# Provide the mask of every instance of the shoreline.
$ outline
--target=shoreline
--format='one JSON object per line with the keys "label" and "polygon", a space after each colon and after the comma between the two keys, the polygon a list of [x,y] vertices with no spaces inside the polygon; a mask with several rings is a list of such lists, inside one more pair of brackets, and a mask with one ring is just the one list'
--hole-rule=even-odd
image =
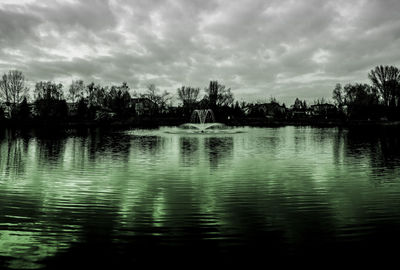
{"label": "shoreline", "polygon": [[[0,121],[0,127],[5,128],[28,129],[32,128],[36,129],[55,128],[138,128],[156,128],[166,126],[178,126],[188,122],[178,118],[154,117],[152,118],[143,118],[109,121],[79,121],[59,122],[37,121],[38,120],[22,121],[17,123],[6,120]],[[361,120],[357,121],[329,120],[303,119],[305,120],[273,120],[261,118],[243,118],[221,122],[226,125],[232,127],[241,127],[245,126],[252,127],[273,127],[296,126],[327,127],[395,127],[400,126],[400,121],[390,121],[386,120],[378,121],[371,121]]]}

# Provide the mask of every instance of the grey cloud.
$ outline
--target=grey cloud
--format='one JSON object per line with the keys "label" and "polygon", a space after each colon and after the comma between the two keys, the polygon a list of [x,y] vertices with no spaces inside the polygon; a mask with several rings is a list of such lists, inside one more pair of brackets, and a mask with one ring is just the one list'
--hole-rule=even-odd
{"label": "grey cloud", "polygon": [[143,88],[150,82],[172,91],[180,85],[191,85],[204,88],[210,79],[218,79],[230,87],[238,98],[256,99],[273,95],[287,102],[296,97],[312,99],[324,96],[329,97],[336,82],[367,81],[367,71],[380,64],[400,65],[400,20],[398,16],[400,4],[397,0],[335,1],[305,0],[301,1],[255,0],[250,1],[206,0],[187,1],[135,0],[38,1],[24,5],[0,5],[0,73],[12,68],[22,69],[32,81],[48,79],[68,81],[78,77],[88,81],[94,80],[109,83],[127,81],[133,88]]}
{"label": "grey cloud", "polygon": [[46,0],[48,1],[41,1],[42,5],[30,4],[27,7],[30,13],[43,20],[43,22],[48,22],[63,31],[68,31],[72,28],[78,27],[92,31],[97,31],[107,29],[113,29],[116,25],[116,19],[107,1],[99,0],[88,0],[77,2],[66,2],[52,1]]}
{"label": "grey cloud", "polygon": [[25,40],[35,38],[34,29],[41,23],[40,19],[35,16],[14,8],[8,9],[0,9],[0,44],[3,49],[8,47],[12,47],[20,45]]}

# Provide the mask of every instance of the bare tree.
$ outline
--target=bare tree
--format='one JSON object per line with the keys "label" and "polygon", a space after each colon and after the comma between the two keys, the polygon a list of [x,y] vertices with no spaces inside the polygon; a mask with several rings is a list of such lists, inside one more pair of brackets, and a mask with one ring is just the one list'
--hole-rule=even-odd
{"label": "bare tree", "polygon": [[40,100],[44,99],[48,100],[52,99],[55,100],[59,100],[63,99],[63,89],[62,91],[63,86],[61,83],[57,84],[53,82],[49,81],[41,81],[36,83],[34,91],[35,97],[36,100]]}
{"label": "bare tree", "polygon": [[159,99],[157,94],[159,91],[159,89],[153,84],[151,84],[147,86],[146,92],[143,96],[149,99],[155,103],[157,103],[158,99]]}
{"label": "bare tree", "polygon": [[399,101],[400,97],[400,71],[397,67],[391,66],[384,66],[380,65],[371,70],[368,75],[373,84],[379,91],[383,100],[384,104],[387,106],[398,106]]}
{"label": "bare tree", "polygon": [[341,109],[345,104],[345,94],[343,89],[340,83],[337,83],[332,93],[332,97],[336,105]]}
{"label": "bare tree", "polygon": [[14,105],[18,104],[26,97],[28,90],[25,84],[25,78],[22,72],[17,70],[10,70],[8,73],[3,75],[0,81],[0,98],[4,101],[10,103]]}
{"label": "bare tree", "polygon": [[79,80],[75,81],[72,81],[72,82],[69,89],[68,98],[73,103],[74,103],[80,98],[84,96],[85,88],[85,86],[83,80]]}
{"label": "bare tree", "polygon": [[144,97],[145,97],[154,102],[158,106],[159,112],[163,112],[166,109],[168,101],[170,101],[172,97],[168,91],[164,90],[162,93],[158,94],[160,91],[154,84],[150,84],[147,88],[146,91],[147,92],[141,96]]}
{"label": "bare tree", "polygon": [[84,89],[86,97],[88,101],[89,107],[95,107],[104,106],[106,96],[108,92],[109,91],[108,86],[103,87],[99,84],[97,85],[93,82],[89,84],[84,88]]}
{"label": "bare tree", "polygon": [[230,88],[226,88],[226,86],[218,83],[218,81],[210,81],[209,87],[205,89],[211,107],[218,106],[225,106],[230,105],[232,104],[234,100],[233,93],[232,93]]}
{"label": "bare tree", "polygon": [[373,87],[367,84],[356,83],[354,84],[348,84],[344,86],[343,91],[345,95],[344,98],[346,105],[351,106],[367,106],[372,107],[373,105],[377,105],[379,101],[379,96],[376,89]]}
{"label": "bare tree", "polygon": [[187,87],[183,86],[182,87],[177,89],[178,94],[178,98],[182,101],[184,107],[189,107],[193,105],[196,101],[198,97],[200,90],[200,88]]}

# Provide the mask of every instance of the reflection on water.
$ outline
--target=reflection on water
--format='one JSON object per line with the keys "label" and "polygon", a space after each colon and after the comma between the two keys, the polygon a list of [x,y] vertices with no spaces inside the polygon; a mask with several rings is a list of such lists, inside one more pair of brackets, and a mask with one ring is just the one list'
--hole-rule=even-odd
{"label": "reflection on water", "polygon": [[72,267],[82,263],[88,266],[121,265],[127,262],[157,264],[188,262],[199,264],[214,261],[221,263],[256,262],[289,257],[300,259],[316,256],[324,258],[335,256],[389,257],[396,252],[389,246],[400,239],[400,140],[400,131],[392,129],[362,131],[334,128],[285,127],[281,128],[244,128],[241,133],[196,135],[190,134],[173,134],[159,130],[139,130],[109,133],[92,130],[50,135],[2,130],[0,134],[0,267],[19,268],[55,267],[60,265]]}
{"label": "reflection on water", "polygon": [[211,168],[216,167],[218,167],[219,164],[223,162],[223,159],[228,158],[232,156],[233,146],[233,138],[231,137],[211,137],[205,139],[205,148],[206,154],[209,158]]}
{"label": "reflection on water", "polygon": [[180,156],[182,165],[185,166],[189,167],[198,165],[200,160],[199,153],[199,138],[197,137],[181,137],[180,139],[179,137],[180,151]]}

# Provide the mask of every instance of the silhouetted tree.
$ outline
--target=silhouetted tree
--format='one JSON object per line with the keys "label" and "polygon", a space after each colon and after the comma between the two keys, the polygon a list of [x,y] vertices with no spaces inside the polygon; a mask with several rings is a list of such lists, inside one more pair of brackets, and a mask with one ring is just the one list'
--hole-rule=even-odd
{"label": "silhouetted tree", "polygon": [[36,100],[41,99],[52,99],[59,100],[63,99],[63,90],[62,92],[63,85],[61,84],[57,84],[53,82],[49,81],[41,81],[37,83],[36,83],[34,91],[34,96]]}
{"label": "silhouetted tree", "polygon": [[123,82],[121,86],[118,88],[123,92],[129,92],[130,89],[127,83],[128,82]]}
{"label": "silhouetted tree", "polygon": [[72,82],[69,88],[68,99],[73,103],[74,103],[82,97],[84,96],[85,88],[85,86],[83,80],[79,80],[75,81],[72,81]]}
{"label": "silhouetted tree", "polygon": [[345,105],[345,93],[341,85],[341,84],[337,83],[332,93],[332,97],[334,101],[336,106],[340,109]]}
{"label": "silhouetted tree", "polygon": [[322,98],[318,98],[314,100],[314,105],[329,104],[331,103],[323,97]]}
{"label": "silhouetted tree", "polygon": [[49,81],[45,82],[41,81],[41,82],[36,83],[34,92],[36,100],[35,101],[35,109],[37,114],[39,118],[43,120],[55,121],[66,120],[68,110],[66,102],[63,98],[63,88],[62,84],[57,84]]}
{"label": "silhouetted tree", "polygon": [[16,105],[20,103],[26,95],[28,91],[28,89],[25,84],[25,78],[22,72],[17,70],[10,70],[7,74],[3,74],[3,75],[0,81],[0,97],[4,102],[9,103],[13,105]]}
{"label": "silhouetted tree", "polygon": [[219,90],[218,83],[217,81],[210,81],[210,83],[208,89],[206,88],[205,90],[208,95],[208,99],[210,107],[215,107],[217,102],[218,94]]}
{"label": "silhouetted tree", "polygon": [[0,122],[4,120],[5,116],[4,118],[4,109],[1,105],[0,108]]}
{"label": "silhouetted tree", "polygon": [[189,87],[181,86],[183,87],[177,89],[178,97],[181,102],[182,100],[183,106],[183,114],[187,116],[191,114],[196,103],[200,90],[200,88]]}
{"label": "silhouetted tree", "polygon": [[302,105],[302,103],[299,98],[296,98],[294,103],[293,106],[294,109],[301,109]]}
{"label": "silhouetted tree", "polygon": [[87,102],[85,98],[81,97],[78,102],[77,107],[77,116],[79,120],[83,120],[87,118],[88,109]]}
{"label": "silhouetted tree", "polygon": [[209,87],[205,89],[206,94],[206,98],[208,99],[210,107],[214,109],[215,107],[230,106],[234,101],[233,93],[232,93],[230,88],[226,88],[226,86],[218,83],[218,81],[210,81]]}
{"label": "silhouetted tree", "polygon": [[160,90],[153,84],[151,84],[146,88],[146,93],[141,96],[147,98],[156,104],[158,108],[158,113],[162,113],[166,110],[168,101],[170,101],[172,97],[171,96],[169,92],[165,91],[159,94]]}
{"label": "silhouetted tree", "polygon": [[348,107],[348,113],[350,117],[354,119],[371,118],[376,118],[378,117],[377,113],[379,104],[379,97],[376,89],[367,84],[361,84],[357,83],[355,84],[347,84],[344,88],[345,98],[344,96],[345,103]]}
{"label": "silhouetted tree", "polygon": [[358,83],[354,84],[348,84],[344,87],[345,97],[345,103],[348,105],[355,105],[353,104],[362,105],[375,105],[379,102],[377,93],[375,89],[369,85],[367,84],[363,84]]}
{"label": "silhouetted tree", "polygon": [[277,99],[275,97],[271,96],[270,95],[269,102],[270,103],[278,103]]}
{"label": "silhouetted tree", "polygon": [[86,85],[85,90],[85,96],[87,99],[89,104],[88,104],[89,106],[91,102],[92,104],[91,100],[93,96],[93,93],[95,90],[94,91],[95,87],[95,83],[93,82],[89,83],[91,84]]}
{"label": "silhouetted tree", "polygon": [[112,86],[110,91],[106,97],[106,101],[105,102],[108,108],[112,110],[113,112],[117,113],[118,116],[128,116],[130,112],[130,107],[131,97],[129,93],[129,88],[125,82],[120,86]]}
{"label": "silhouetted tree", "polygon": [[93,109],[100,108],[104,106],[105,106],[105,99],[108,91],[108,87],[102,87],[100,84],[96,85],[92,82],[86,86],[85,90],[89,108]]}
{"label": "silhouetted tree", "polygon": [[177,89],[178,94],[178,98],[182,101],[184,107],[188,107],[193,106],[197,99],[200,91],[200,88],[188,87],[182,86],[182,87]]}
{"label": "silhouetted tree", "polygon": [[303,101],[302,101],[298,98],[296,98],[294,103],[292,107],[293,107],[293,109],[299,110],[303,110],[307,109],[307,104],[305,100]]}
{"label": "silhouetted tree", "polygon": [[238,117],[242,117],[244,116],[244,112],[241,106],[240,105],[239,101],[236,101],[236,102],[233,108],[233,115],[238,118]]}
{"label": "silhouetted tree", "polygon": [[400,72],[398,68],[393,66],[384,66],[380,65],[371,70],[368,75],[373,84],[379,91],[385,105],[390,107],[399,106],[400,94]]}
{"label": "silhouetted tree", "polygon": [[30,107],[29,106],[26,97],[25,97],[21,103],[17,105],[15,114],[14,112],[13,114],[13,118],[15,118],[21,121],[25,121],[30,119],[31,115]]}

